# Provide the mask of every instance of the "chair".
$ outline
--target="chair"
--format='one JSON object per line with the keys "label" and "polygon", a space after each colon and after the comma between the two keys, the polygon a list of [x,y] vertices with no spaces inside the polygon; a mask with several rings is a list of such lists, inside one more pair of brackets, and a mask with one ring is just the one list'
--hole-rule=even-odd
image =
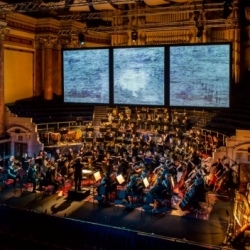
{"label": "chair", "polygon": [[114,203],[113,210],[115,214],[118,210],[120,206],[121,207],[125,208],[125,206],[127,203],[126,198],[125,200],[126,196],[126,192],[125,190],[121,190],[118,192],[117,199],[114,200],[113,205]]}
{"label": "chair", "polygon": [[144,205],[141,208],[141,218],[143,218],[143,214],[147,213],[145,212],[150,213],[152,219],[152,216],[154,207],[153,205],[154,201],[153,196],[151,194],[147,193],[145,197]]}
{"label": "chair", "polygon": [[28,176],[27,174],[23,174],[18,182],[17,182],[15,187],[14,188],[14,193],[15,195],[16,189],[20,189],[22,194],[23,191],[24,190],[28,191],[31,187],[33,190],[33,183],[29,182],[28,180]]}
{"label": "chair", "polygon": [[14,181],[13,179],[9,179],[7,171],[6,173],[5,171],[2,175],[2,184],[1,184],[3,187],[3,189],[6,188],[9,190],[14,187]]}
{"label": "chair", "polygon": [[97,201],[98,204],[101,205],[103,204],[106,198],[106,187],[103,185],[102,184],[99,188],[99,194],[94,196],[93,197],[93,203],[94,209],[96,204],[95,200],[96,201]]}

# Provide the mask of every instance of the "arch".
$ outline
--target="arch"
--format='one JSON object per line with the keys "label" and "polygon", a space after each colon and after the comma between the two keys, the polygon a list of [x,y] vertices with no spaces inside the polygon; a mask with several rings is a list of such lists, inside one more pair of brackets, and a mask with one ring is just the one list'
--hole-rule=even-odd
{"label": "arch", "polygon": [[7,131],[7,133],[28,133],[32,131],[24,126],[16,125],[14,125],[10,127]]}

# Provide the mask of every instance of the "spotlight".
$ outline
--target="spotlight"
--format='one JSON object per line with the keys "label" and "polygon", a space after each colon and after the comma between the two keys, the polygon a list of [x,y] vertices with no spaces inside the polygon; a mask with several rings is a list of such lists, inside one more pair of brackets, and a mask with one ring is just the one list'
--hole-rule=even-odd
{"label": "spotlight", "polygon": [[85,35],[83,33],[79,33],[78,36],[79,43],[82,45],[84,45],[85,41]]}
{"label": "spotlight", "polygon": [[227,0],[224,2],[223,17],[225,19],[227,19],[230,15],[231,14],[233,9],[232,0]]}
{"label": "spotlight", "polygon": [[196,36],[197,39],[201,38],[203,34],[204,27],[202,26],[198,27],[197,26],[197,31],[198,29]]}
{"label": "spotlight", "polygon": [[138,35],[137,31],[132,31],[132,41],[135,42],[136,42],[137,38],[138,40]]}

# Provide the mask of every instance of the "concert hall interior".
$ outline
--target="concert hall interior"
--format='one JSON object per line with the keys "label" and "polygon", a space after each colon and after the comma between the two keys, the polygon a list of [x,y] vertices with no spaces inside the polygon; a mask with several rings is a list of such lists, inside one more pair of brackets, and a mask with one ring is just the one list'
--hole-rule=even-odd
{"label": "concert hall interior", "polygon": [[250,2],[242,0],[48,0],[39,1],[18,0],[3,0],[0,5],[0,233],[0,248],[5,250],[26,249],[94,249],[98,250],[135,249],[248,249],[250,245],[250,139]]}

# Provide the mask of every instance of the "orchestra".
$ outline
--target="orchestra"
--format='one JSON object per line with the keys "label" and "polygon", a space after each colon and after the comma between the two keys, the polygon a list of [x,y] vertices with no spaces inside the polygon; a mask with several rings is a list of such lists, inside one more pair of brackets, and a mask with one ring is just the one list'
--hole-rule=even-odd
{"label": "orchestra", "polygon": [[[168,112],[153,113],[149,110],[142,110],[134,114],[128,108],[124,111],[107,113],[107,119],[103,120],[99,127],[99,132],[94,129],[92,123],[87,124],[86,131],[82,131],[82,142],[77,146],[59,147],[56,142],[54,150],[47,152],[42,149],[34,159],[30,158],[26,152],[21,161],[17,161],[14,157],[10,157],[7,170],[9,178],[13,179],[15,184],[20,178],[17,171],[22,168],[33,184],[33,192],[40,190],[45,186],[53,185],[53,193],[57,193],[60,189],[65,189],[66,183],[70,183],[75,192],[80,191],[84,184],[83,177],[89,178],[93,182],[92,174],[99,171],[103,177],[100,185],[105,184],[106,200],[110,200],[109,195],[118,185],[117,176],[122,175],[125,181],[125,188],[127,196],[127,202],[131,202],[131,194],[141,197],[148,191],[156,200],[167,200],[165,204],[171,204],[171,196],[177,196],[181,193],[185,196],[197,191],[197,196],[210,189],[216,192],[222,192],[228,185],[227,181],[232,181],[230,166],[222,164],[224,159],[219,159],[208,169],[202,158],[203,153],[211,158],[213,152],[218,144],[218,138],[214,135],[202,135],[200,130],[196,130],[190,127],[190,121],[186,113],[181,120],[175,113],[173,120],[170,120]],[[146,191],[143,181],[146,177],[149,184]],[[69,139],[71,134],[61,137]],[[114,120],[118,120],[118,129]],[[146,124],[142,130],[142,123]],[[203,189],[198,188],[203,185]],[[210,171],[211,167],[215,170]]]}

